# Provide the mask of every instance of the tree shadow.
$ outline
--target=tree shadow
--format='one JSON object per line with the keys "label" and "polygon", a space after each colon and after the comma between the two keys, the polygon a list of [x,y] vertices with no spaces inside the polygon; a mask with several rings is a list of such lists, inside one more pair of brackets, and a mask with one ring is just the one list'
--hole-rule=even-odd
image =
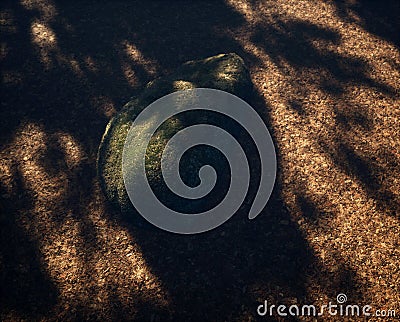
{"label": "tree shadow", "polygon": [[341,139],[331,142],[325,142],[320,139],[320,145],[323,149],[342,170],[349,176],[354,178],[360,183],[367,193],[370,198],[375,201],[378,208],[388,214],[399,219],[400,209],[400,202],[398,197],[387,187],[387,182],[391,182],[391,176],[398,174],[399,164],[398,159],[390,152],[383,150],[385,166],[385,169],[377,162],[375,156],[368,156],[355,150],[349,143]]}
{"label": "tree shadow", "polygon": [[[158,276],[173,300],[171,312],[167,317],[172,320],[229,320],[244,316],[260,319],[256,312],[257,307],[267,299],[273,303],[290,305],[293,299],[303,304],[312,303],[313,300],[309,293],[308,285],[323,289],[325,294],[335,298],[337,294],[344,291],[355,300],[360,298],[361,288],[355,272],[344,263],[340,263],[340,268],[334,273],[328,272],[325,267],[315,255],[282,199],[282,175],[278,165],[278,178],[274,190],[268,203],[261,215],[251,221],[246,218],[251,205],[245,204],[227,223],[211,231],[197,235],[183,236],[162,231],[147,223],[138,228],[134,222],[136,218],[119,217],[119,222],[126,227],[137,240],[153,273]],[[267,125],[271,125],[265,103],[259,94],[255,91],[250,103],[264,119]],[[315,210],[315,217],[319,217],[320,211],[308,201],[309,209],[302,209],[305,213],[311,208]],[[278,164],[282,156],[277,149]],[[276,136],[269,126],[273,139]],[[255,187],[251,186],[249,190],[255,192]],[[259,183],[252,180],[250,185]]]}
{"label": "tree shadow", "polygon": [[[358,128],[365,132],[371,131],[374,127],[374,121],[370,108],[344,102],[344,91],[347,85],[363,86],[377,91],[391,98],[396,98],[397,93],[395,89],[385,83],[374,80],[369,75],[372,70],[367,61],[359,58],[345,56],[327,49],[327,45],[339,45],[341,40],[337,32],[327,28],[300,21],[285,22],[279,21],[273,25],[266,24],[256,28],[253,34],[252,41],[262,47],[273,61],[286,74],[294,71],[286,69],[288,64],[296,72],[300,73],[305,69],[311,69],[319,72],[314,79],[316,85],[325,93],[334,97],[336,102],[333,108],[338,129],[345,132]],[[386,170],[376,162],[377,155],[361,156],[348,144],[341,141],[341,137],[338,133],[333,139],[333,144],[326,139],[320,138],[314,138],[338,166],[348,174],[356,178],[367,192],[369,197],[376,201],[378,208],[396,216],[399,210],[399,204],[397,196],[387,188],[387,183],[392,181],[386,176],[398,173],[398,167],[390,165],[398,164],[397,158],[391,153],[385,152]],[[314,116],[306,112],[300,102],[293,99],[289,101],[289,106],[302,117],[312,118]],[[292,84],[295,89],[301,93],[305,91],[297,84]],[[369,2],[366,1],[358,4],[366,10]],[[388,30],[388,35],[394,32]],[[394,25],[391,20],[390,25]]]}
{"label": "tree shadow", "polygon": [[[166,74],[187,60],[202,58],[223,52],[236,52],[253,63],[258,59],[246,52],[239,43],[221,31],[245,26],[246,20],[223,1],[188,2],[120,2],[116,4],[108,1],[82,2],[78,5],[54,0],[58,13],[47,23],[56,36],[58,49],[49,51],[50,68],[41,62],[40,48],[32,45],[32,22],[43,13],[39,10],[28,10],[16,2],[7,4],[18,31],[5,34],[5,42],[9,52],[3,62],[7,69],[22,70],[23,81],[2,85],[1,93],[5,108],[0,110],[0,134],[4,145],[9,142],[22,122],[34,122],[42,125],[47,133],[65,132],[71,134],[81,145],[90,160],[75,169],[68,169],[64,164],[66,156],[59,145],[50,142],[40,164],[53,176],[63,171],[67,173],[70,185],[62,201],[81,223],[80,230],[85,246],[81,250],[89,263],[91,254],[98,250],[95,227],[87,218],[88,198],[93,192],[92,186],[95,174],[95,157],[102,133],[108,120],[143,84],[157,75]],[[323,264],[319,262],[282,199],[282,182],[279,178],[267,207],[261,216],[253,221],[247,220],[247,207],[243,208],[226,224],[210,232],[194,236],[181,236],[167,233],[147,226],[137,227],[132,220],[110,212],[110,218],[127,228],[137,241],[152,272],[157,276],[172,298],[172,313],[164,312],[151,303],[140,299],[140,294],[134,293],[140,318],[148,319],[155,310],[161,319],[230,319],[245,314],[255,317],[257,307],[269,293],[277,304],[283,298],[279,294],[305,301],[308,296],[307,283],[310,270],[314,269],[322,284],[326,281]],[[275,63],[282,68],[284,60],[299,70],[306,68],[321,68],[334,77],[320,78],[321,88],[335,95],[342,93],[342,84],[354,81],[392,95],[393,89],[368,77],[368,65],[361,60],[319,50],[312,45],[311,40],[315,39],[335,44],[341,42],[338,34],[332,30],[297,21],[286,23],[277,21],[279,28],[267,25],[259,26],[253,37],[254,43],[263,48]],[[58,291],[44,272],[38,248],[18,226],[12,216],[3,218],[1,238],[3,271],[1,301],[5,309],[18,311],[29,317],[48,312],[57,302]],[[318,285],[330,296],[335,296],[339,291],[359,289],[353,272],[344,263],[330,285]],[[2,213],[17,213],[33,202],[28,190],[21,184],[16,196],[2,204]],[[113,318],[129,320],[131,312],[111,290],[110,303]],[[252,104],[272,129],[264,99],[256,92]],[[304,198],[302,209],[317,218],[320,210]],[[89,309],[82,304],[75,318],[96,318],[88,315]],[[30,268],[21,275],[17,274],[21,261]],[[96,102],[99,97],[106,97],[112,108]],[[301,103],[293,101],[292,106],[302,115]],[[354,117],[353,122],[366,123],[362,115]],[[14,176],[17,182],[24,179],[16,172]],[[132,82],[127,73],[134,74]],[[278,165],[281,157],[278,150]],[[256,294],[262,294],[261,301]]]}
{"label": "tree shadow", "polygon": [[399,25],[398,18],[400,14],[400,5],[398,1],[385,1],[385,3],[381,3],[371,0],[360,0],[356,1],[338,0],[339,1],[334,1],[338,15],[345,21],[357,24],[366,29],[367,31],[391,42],[398,47],[400,46],[399,29]]}
{"label": "tree shadow", "polygon": [[304,21],[294,21],[284,22],[279,20],[273,25],[264,24],[258,26],[253,33],[252,42],[261,47],[268,55],[276,65],[285,70],[284,62],[290,64],[295,70],[300,71],[305,68],[318,70],[320,74],[316,77],[315,81],[320,87],[324,91],[330,94],[337,95],[341,95],[346,84],[353,84],[362,85],[376,89],[383,93],[393,97],[396,93],[395,89],[385,84],[372,79],[369,75],[371,68],[368,63],[359,58],[350,57],[341,55],[326,48],[324,44],[334,44],[338,45],[340,42],[340,36],[337,32],[325,27],[318,26]]}
{"label": "tree shadow", "polygon": [[0,206],[0,252],[1,268],[0,281],[1,285],[0,292],[0,316],[5,317],[17,311],[19,315],[29,319],[39,318],[51,311],[58,301],[59,291],[46,271],[44,265],[41,254],[36,241],[32,239],[22,227],[18,214],[19,211],[31,209],[33,200],[32,194],[27,188],[24,183],[24,179],[17,167],[13,175],[14,181],[14,188],[11,194],[1,183],[0,188],[1,201]]}
{"label": "tree shadow", "polygon": [[[91,252],[95,253],[97,241],[95,229],[86,215],[87,197],[91,195],[91,186],[95,167],[93,162],[104,127],[111,116],[93,101],[92,97],[102,96],[107,97],[116,110],[125,103],[138,87],[153,77],[151,67],[157,68],[157,74],[161,74],[176,67],[184,61],[241,48],[227,36],[213,37],[216,27],[234,26],[244,21],[240,15],[228,9],[222,1],[192,5],[151,3],[147,6],[139,3],[122,4],[117,15],[112,14],[113,4],[109,2],[102,2],[97,6],[85,1],[79,7],[62,2],[55,2],[57,14],[47,20],[40,8],[30,9],[17,2],[6,4],[10,18],[10,32],[5,34],[5,42],[8,52],[3,62],[7,69],[20,71],[23,80],[1,85],[1,91],[4,108],[0,110],[2,147],[12,140],[16,131],[22,124],[32,122],[43,126],[43,131],[50,136],[47,147],[38,163],[53,177],[66,172],[69,186],[60,203],[80,221],[80,234],[86,246],[78,250],[86,258],[85,263],[90,263]],[[2,246],[6,247],[2,260],[5,264],[4,277],[8,278],[19,261],[27,261],[30,266],[29,276],[19,284],[14,278],[2,284],[12,286],[15,291],[6,293],[2,302],[6,310],[14,310],[34,318],[36,310],[43,312],[52,308],[54,287],[41,274],[42,269],[41,254],[29,259],[17,252],[12,256],[13,251],[23,242],[22,249],[27,252],[38,253],[37,245],[28,242],[29,238],[10,221],[6,226],[8,234],[2,234]],[[90,160],[85,168],[68,169],[65,152],[57,142],[52,141],[51,135],[58,132],[70,133]],[[32,28],[42,28],[46,34],[55,34],[56,48],[46,48],[47,43],[34,46]],[[129,315],[117,297],[110,300],[115,317],[129,319]],[[138,47],[138,53],[133,50],[131,58],[121,47],[126,40]],[[83,305],[77,308],[76,318],[89,318],[90,309]],[[138,304],[139,311],[148,312],[156,309],[151,303]],[[133,87],[124,74],[128,68],[136,75]],[[14,246],[5,239],[11,231],[20,241]],[[20,207],[13,208],[11,203],[5,203],[5,211],[23,211]],[[57,224],[63,224],[62,212],[51,219]],[[197,17],[193,18],[192,9],[197,10]],[[154,63],[137,62],[140,58]],[[41,56],[45,49],[47,62]],[[154,10],[163,15],[154,15]],[[90,58],[93,66],[86,62]],[[121,61],[128,65],[123,68]],[[21,192],[20,196],[28,197]]]}
{"label": "tree shadow", "polygon": [[335,119],[338,126],[342,128],[346,131],[350,131],[352,129],[356,127],[360,127],[364,131],[369,131],[373,130],[374,126],[374,122],[367,107],[359,106],[352,104],[351,108],[347,106],[341,107],[343,106],[334,106],[335,115]]}

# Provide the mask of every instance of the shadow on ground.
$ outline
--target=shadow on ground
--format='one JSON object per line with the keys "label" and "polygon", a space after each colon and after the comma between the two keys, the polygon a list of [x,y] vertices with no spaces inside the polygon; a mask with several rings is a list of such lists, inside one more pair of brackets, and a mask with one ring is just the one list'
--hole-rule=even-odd
{"label": "shadow on ground", "polygon": [[[1,267],[0,282],[2,286],[0,290],[0,310],[3,312],[12,310],[17,311],[25,318],[35,318],[44,314],[56,304],[59,292],[49,277],[45,268],[45,264],[36,242],[29,237],[17,221],[18,212],[31,208],[33,199],[31,193],[24,184],[24,181],[18,169],[15,169],[14,178],[14,188],[11,195],[8,195],[7,200],[2,201],[0,205],[0,249]],[[4,197],[7,190],[0,184],[0,195]]]}
{"label": "shadow on ground", "polygon": [[[1,91],[0,131],[2,148],[12,143],[16,132],[24,124],[40,124],[49,136],[59,132],[70,134],[82,148],[87,159],[75,170],[62,165],[66,157],[61,147],[50,143],[41,163],[51,176],[64,171],[70,184],[60,203],[81,218],[80,228],[84,243],[81,249],[90,271],[90,251],[96,252],[96,230],[85,216],[92,193],[97,148],[106,123],[137,90],[154,77],[168,73],[187,60],[198,59],[223,52],[238,52],[250,66],[257,66],[259,59],[245,50],[224,31],[246,26],[246,19],[223,1],[191,2],[140,2],[84,1],[77,5],[62,1],[34,2],[30,7],[22,2],[9,1],[2,4],[3,37],[2,60],[3,81]],[[138,228],[133,221],[110,211],[110,219],[127,228],[138,243],[151,270],[159,279],[172,299],[171,307],[166,311],[140,299],[132,303],[138,310],[138,317],[160,319],[188,319],[196,315],[202,319],[224,319],[254,316],[257,305],[269,296],[277,304],[311,300],[308,290],[310,276],[316,277],[325,293],[333,299],[341,290],[354,300],[361,296],[362,290],[353,271],[343,262],[335,274],[331,273],[317,260],[282,199],[282,173],[279,173],[277,184],[265,212],[254,221],[247,221],[245,208],[225,225],[211,232],[194,236],[178,236],[146,227]],[[23,175],[17,169],[12,175],[17,187],[11,195],[7,187],[1,186],[1,309],[4,314],[15,311],[28,318],[50,315],[59,299],[59,291],[46,272],[45,262],[35,241],[21,223],[30,215],[36,195],[24,185]],[[363,61],[317,50],[310,41],[318,39],[334,44],[341,41],[336,31],[298,21],[287,23],[277,21],[279,28],[266,24],[255,27],[252,41],[266,52],[279,68],[284,69],[283,61],[300,72],[305,68],[322,68],[329,77],[321,76],[318,86],[329,94],[341,96],[344,84],[355,82],[394,96],[394,89],[368,78],[368,65]],[[397,17],[387,3],[384,10],[377,9],[378,4],[366,1],[354,6],[337,1],[337,11],[350,22],[355,13],[366,29],[398,45],[398,36],[392,22]],[[380,186],[373,174],[370,162],[355,154],[351,147],[342,145],[345,154],[340,157],[331,154],[339,166],[358,177],[372,195]],[[299,202],[303,213],[316,220],[324,214],[299,191]],[[117,296],[110,296],[113,318],[129,319],[128,311]],[[336,120],[341,124],[361,123],[366,129],[374,123],[364,115],[343,115]],[[253,104],[269,124],[269,108],[258,93]],[[70,318],[93,318],[90,307],[82,307]],[[382,187],[382,194],[373,195],[385,207],[394,207],[388,202],[391,198]],[[300,103],[293,101],[291,106],[302,115],[307,115]],[[61,212],[52,219],[56,222],[63,221]],[[56,36],[52,41],[48,40],[52,32]],[[281,157],[278,150],[278,165]]]}
{"label": "shadow on ground", "polygon": [[334,1],[337,8],[337,12],[345,21],[357,24],[374,34],[393,43],[398,47],[400,46],[398,16],[400,12],[400,5],[398,2],[390,1],[384,4],[371,0],[356,1],[341,0],[337,1]]}

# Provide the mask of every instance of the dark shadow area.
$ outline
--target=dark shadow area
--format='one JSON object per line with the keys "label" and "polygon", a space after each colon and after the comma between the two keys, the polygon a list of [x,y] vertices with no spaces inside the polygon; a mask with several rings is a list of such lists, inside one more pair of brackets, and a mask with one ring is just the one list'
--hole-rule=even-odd
{"label": "dark shadow area", "polygon": [[355,106],[354,105],[350,106],[344,104],[339,106],[335,106],[334,109],[336,116],[336,121],[339,127],[341,127],[345,130],[348,131],[355,127],[361,127],[363,131],[370,131],[373,129],[374,125],[373,117],[370,115],[367,107]]}
{"label": "dark shadow area", "polygon": [[304,217],[314,222],[318,220],[321,215],[314,203],[304,196],[304,192],[299,192],[297,195],[297,202]]}
{"label": "dark shadow area", "polygon": [[400,46],[400,23],[399,19],[400,13],[400,3],[394,0],[382,2],[371,0],[360,0],[354,1],[344,0],[334,1],[336,6],[338,15],[347,22],[354,23],[359,25],[369,32],[389,41],[398,47]]}
{"label": "dark shadow area", "polygon": [[[348,131],[357,126],[364,131],[371,131],[374,127],[374,121],[373,116],[368,107],[351,104],[341,101],[346,85],[366,86],[392,98],[397,96],[396,90],[390,86],[372,79],[369,75],[371,68],[367,61],[358,58],[343,56],[325,48],[323,44],[340,44],[340,37],[336,31],[299,21],[293,21],[286,23],[278,21],[275,25],[261,25],[254,32],[252,40],[261,46],[279,67],[285,72],[290,73],[291,71],[286,69],[285,64],[289,63],[298,73],[302,73],[305,69],[315,70],[315,77],[314,81],[324,92],[338,98],[337,104],[333,108],[335,112],[337,126],[343,131]],[[393,174],[398,172],[394,166],[384,169],[378,165],[374,157],[358,156],[355,150],[348,145],[339,143],[339,136],[334,138],[333,148],[325,149],[332,144],[326,141],[321,145],[326,153],[331,156],[335,163],[347,173],[355,177],[360,181],[370,197],[374,199],[381,210],[389,211],[393,215],[397,217],[399,206],[397,197],[384,186],[383,181],[389,182],[388,173]],[[304,109],[301,102],[292,99],[288,105],[301,116],[314,117]],[[300,84],[292,84],[296,91],[306,94]],[[392,156],[386,160],[389,166],[395,162]],[[310,209],[313,218],[317,212]],[[392,27],[396,25],[393,20],[389,22]],[[308,209],[306,201],[303,206]],[[322,138],[314,138],[321,142]],[[389,30],[389,34],[394,32]]]}
{"label": "dark shadow area", "polygon": [[284,290],[286,296],[304,299],[307,293],[304,288],[305,274],[313,259],[312,252],[294,223],[290,222],[289,213],[282,213],[282,204],[277,200],[279,192],[275,192],[268,205],[268,209],[256,220],[249,222],[246,211],[240,211],[228,222],[213,231],[193,236],[181,236],[164,232],[147,226],[143,229],[137,229],[127,218],[120,221],[128,228],[138,241],[148,263],[152,270],[160,279],[173,300],[173,320],[211,320],[217,317],[226,320],[239,316],[249,310],[248,314],[254,316],[258,302],[252,293],[255,289],[264,292],[267,288],[271,289],[270,297]]}
{"label": "dark shadow area", "polygon": [[303,107],[302,103],[295,100],[293,100],[289,102],[289,106],[294,110],[301,116],[303,117],[307,114]]}
{"label": "dark shadow area", "polygon": [[[329,254],[329,259],[324,255],[320,256],[317,260],[314,260],[307,273],[311,277],[308,285],[309,289],[322,288],[329,298],[334,300],[338,294],[343,293],[351,300],[358,303],[363,303],[369,297],[368,290],[368,283],[358,275],[356,271],[346,262],[338,251],[333,249],[322,249],[322,254]],[[312,199],[308,194],[305,187],[300,187],[296,193],[296,203],[300,210],[302,220],[305,220],[306,224],[313,227],[317,230],[323,231],[330,236],[334,229],[331,224],[334,219],[334,214],[326,211],[326,207],[321,207],[318,199]],[[332,271],[332,261],[336,262]]]}
{"label": "dark shadow area", "polygon": [[391,183],[391,176],[398,174],[398,161],[392,153],[385,152],[385,167],[380,166],[373,156],[369,157],[358,152],[345,141],[338,139],[334,142],[325,142],[320,139],[320,146],[332,159],[338,166],[350,176],[356,179],[361,184],[368,194],[369,197],[376,201],[377,206],[383,211],[394,217],[399,218],[400,210],[400,204],[397,196],[387,188],[387,182]]}
{"label": "dark shadow area", "polygon": [[[351,84],[363,85],[372,88],[374,88],[385,94],[392,96],[396,94],[395,89],[383,83],[378,82],[369,77],[370,67],[367,62],[362,59],[344,56],[324,48],[323,44],[340,44],[340,35],[333,30],[301,21],[292,21],[287,23],[278,20],[274,25],[262,24],[254,31],[252,39],[253,42],[263,48],[276,65],[285,71],[284,63],[289,63],[298,73],[305,68],[313,69],[318,73],[314,81],[327,93],[334,95],[340,95],[346,85]],[[319,48],[312,43],[316,41],[323,47]]]}
{"label": "dark shadow area", "polygon": [[[52,177],[65,171],[69,185],[59,206],[65,206],[80,223],[79,229],[84,245],[78,249],[89,273],[94,268],[90,265],[91,259],[100,249],[96,228],[88,216],[88,205],[94,192],[93,185],[96,180],[95,159],[99,142],[108,121],[147,81],[170,72],[188,60],[198,59],[224,52],[237,52],[250,64],[257,64],[257,58],[246,52],[237,41],[218,31],[243,27],[246,20],[223,1],[173,2],[83,1],[78,3],[53,1],[58,13],[47,23],[57,37],[57,49],[48,50],[50,68],[41,63],[40,49],[32,44],[31,24],[43,14],[40,10],[28,10],[15,0],[2,3],[12,17],[9,30],[15,25],[16,29],[3,34],[7,54],[2,61],[2,71],[18,70],[22,80],[5,83],[1,85],[0,134],[2,147],[12,142],[17,128],[24,123],[41,124],[46,133],[67,132],[78,142],[88,159],[71,170],[65,163],[66,155],[59,143],[50,140],[40,163]],[[226,224],[210,232],[193,236],[173,235],[145,225],[138,226],[132,220],[110,211],[110,219],[127,228],[141,248],[146,262],[173,300],[170,313],[141,298],[140,292],[131,291],[138,319],[158,321],[171,320],[227,320],[245,315],[256,317],[256,308],[269,294],[277,304],[286,303],[283,295],[310,304],[307,284],[310,276],[320,277],[320,288],[333,299],[340,292],[344,292],[354,300],[362,290],[354,272],[342,262],[336,274],[327,272],[323,263],[319,262],[282,199],[282,176],[280,172],[273,194],[264,212],[253,221],[247,220],[247,204]],[[18,213],[31,208],[34,198],[24,185],[22,175],[16,170],[14,176],[17,188],[13,195],[1,201],[1,289],[0,296],[1,310],[5,312],[14,310],[30,320],[50,312],[58,301],[58,291],[46,273],[41,255],[36,244],[17,223]],[[321,70],[331,77],[320,76],[320,87],[328,93],[339,96],[343,91],[343,84],[353,83],[370,87],[389,95],[395,94],[393,89],[370,78],[368,64],[361,60],[318,49],[312,43],[312,39],[337,45],[341,39],[335,31],[298,21],[287,23],[277,21],[277,26],[259,25],[252,40],[266,52],[280,69],[285,61],[299,71],[307,68]],[[340,166],[360,179],[373,197],[382,200],[386,206],[398,209],[399,203],[392,204],[390,192],[383,189],[370,161],[359,156],[347,146],[342,146],[343,156],[332,156]],[[392,11],[379,11],[378,21],[371,17],[376,5],[351,8],[364,17],[366,27],[386,38],[398,43],[392,31],[386,32],[379,21],[393,17]],[[120,301],[116,291],[110,290],[110,317],[115,320],[129,320],[134,312]],[[362,111],[357,115],[338,114],[338,121],[347,126],[358,124],[368,129],[372,126]],[[252,104],[272,129],[268,114],[269,108],[259,93],[254,93]],[[306,197],[299,199],[301,210],[313,220],[320,216],[320,210]],[[71,317],[77,319],[97,319],[83,303]],[[291,106],[302,116],[307,115],[300,102],[291,101]],[[127,43],[135,46],[128,55],[125,50]],[[62,212],[52,220],[62,224]],[[134,74],[131,83],[126,76],[127,71]],[[4,187],[0,186],[0,195],[8,195]],[[388,152],[388,156],[398,167],[398,162]],[[282,156],[278,150],[278,166]],[[383,193],[377,198],[376,189]],[[328,279],[332,283],[323,285]]]}
{"label": "dark shadow area", "polygon": [[[218,319],[229,320],[242,316],[250,316],[255,319],[261,318],[256,313],[256,309],[266,298],[272,303],[291,305],[294,298],[299,303],[306,304],[312,302],[308,289],[311,277],[317,277],[321,284],[315,285],[334,299],[338,293],[345,290],[349,296],[356,299],[360,298],[361,286],[355,277],[356,273],[343,262],[335,273],[329,272],[317,258],[305,239],[297,224],[292,218],[282,199],[281,173],[278,173],[278,178],[272,195],[265,209],[260,216],[251,221],[247,218],[250,205],[246,204],[225,224],[211,231],[196,235],[183,236],[162,231],[146,223],[139,230],[134,222],[137,218],[128,218],[117,215],[118,222],[126,227],[137,240],[153,273],[158,276],[174,301],[167,319],[199,321]],[[270,125],[268,110],[259,94],[255,92],[250,103],[264,119],[267,125]],[[302,210],[309,215],[317,217],[321,214],[316,206],[310,203],[307,209]],[[277,149],[278,166],[282,157]],[[307,213],[311,209],[315,210],[315,214]],[[255,192],[253,186],[249,190]],[[271,132],[273,139],[275,134]]]}
{"label": "dark shadow area", "polygon": [[[2,109],[0,113],[0,134],[4,137],[2,144],[8,141],[15,128],[23,121],[33,121],[43,124],[47,131],[63,130],[74,135],[88,152],[95,153],[107,120],[99,105],[93,102],[96,97],[107,97],[117,110],[127,102],[134,92],[146,82],[175,68],[185,61],[205,57],[224,52],[240,51],[240,46],[229,37],[216,35],[217,28],[236,27],[244,22],[242,16],[226,6],[223,1],[217,1],[194,3],[188,6],[181,2],[164,3],[160,2],[139,3],[133,2],[123,2],[116,4],[105,0],[95,5],[88,0],[76,5],[53,1],[58,13],[47,24],[55,34],[57,49],[47,49],[51,67],[45,70],[45,64],[40,62],[42,49],[32,43],[31,25],[37,20],[44,25],[40,10],[28,10],[18,3],[9,1],[7,8],[12,18],[11,23],[18,31],[3,34],[8,53],[3,63],[7,70],[23,68],[23,81],[2,86],[2,100],[13,109]],[[135,86],[131,85],[124,75],[123,62],[134,72]],[[139,50],[130,57],[125,50],[125,42],[133,45]],[[146,68],[146,60],[157,71],[157,75],[150,75]],[[94,62],[95,70],[89,68],[88,57]],[[73,71],[78,64],[80,72]]]}
{"label": "dark shadow area", "polygon": [[[149,80],[173,69],[185,61],[223,52],[229,52],[240,47],[226,36],[215,40],[215,27],[236,26],[244,20],[241,16],[225,6],[224,1],[214,1],[210,3],[187,5],[183,2],[168,3],[158,2],[151,3],[102,1],[98,2],[83,1],[78,4],[55,1],[56,14],[47,21],[41,8],[29,10],[18,1],[9,1],[1,4],[9,20],[2,36],[8,54],[2,62],[2,72],[17,70],[23,79],[13,82],[3,83],[1,87],[2,107],[0,111],[0,131],[2,147],[13,140],[16,129],[22,124],[33,122],[41,125],[49,137],[47,149],[40,159],[40,164],[52,178],[64,173],[68,183],[67,190],[52,219],[57,224],[62,225],[67,214],[63,212],[62,206],[68,209],[72,217],[80,222],[79,229],[83,244],[77,248],[83,262],[87,263],[86,271],[90,274],[91,258],[100,250],[96,230],[87,214],[95,173],[95,159],[99,142],[111,114],[104,111],[103,96],[117,111],[141,87]],[[9,292],[4,288],[6,298],[2,303],[7,310],[15,310],[33,317],[35,310],[43,311],[52,307],[52,295],[42,301],[41,295],[53,292],[53,286],[42,277],[38,251],[33,243],[28,243],[29,239],[11,223],[4,226],[8,234],[2,234],[2,245],[7,253],[2,258],[5,278],[12,278],[3,285],[14,289]],[[70,134],[78,142],[89,159],[73,169],[67,168],[65,152],[51,135],[60,131]],[[56,48],[46,48],[46,43],[41,47],[33,43],[32,25],[36,22],[40,26],[46,26],[55,34]],[[27,261],[32,269],[25,272],[27,281],[15,282],[13,267],[18,266],[19,261]],[[111,298],[112,316],[129,319],[133,311],[124,312],[124,306]],[[82,303],[82,307],[70,316],[78,319],[95,318],[88,315],[91,310]],[[16,215],[21,209],[10,202],[4,204],[6,216]],[[133,52],[131,58],[124,50],[125,41],[138,47],[138,53]],[[128,83],[122,62],[134,72],[134,84]],[[138,304],[139,316],[142,309],[147,313],[155,310],[152,303]],[[6,240],[10,234],[19,240],[15,246]],[[49,66],[42,62],[41,50],[46,51]],[[135,306],[141,294],[135,294]],[[13,251],[20,246],[24,253]],[[31,257],[24,256],[29,253],[38,254]],[[95,68],[87,63],[89,57]],[[153,67],[157,74],[150,73]],[[94,290],[89,296],[96,295]],[[25,198],[21,191],[21,199]]]}
{"label": "dark shadow area", "polygon": [[32,206],[32,197],[30,191],[26,188],[23,178],[18,169],[15,169],[14,178],[14,188],[11,194],[0,184],[0,261],[1,265],[0,278],[0,316],[4,317],[8,314],[15,312],[28,319],[38,319],[42,316],[51,311],[58,301],[58,290],[51,279],[43,266],[42,255],[38,249],[37,242],[30,237],[22,226],[18,217],[18,211],[29,210]]}

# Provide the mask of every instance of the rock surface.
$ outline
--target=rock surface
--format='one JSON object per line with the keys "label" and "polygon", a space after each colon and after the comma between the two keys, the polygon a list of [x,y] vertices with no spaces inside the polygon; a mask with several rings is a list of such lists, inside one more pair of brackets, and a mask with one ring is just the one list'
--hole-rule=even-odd
{"label": "rock surface", "polygon": [[[156,100],[168,94],[176,91],[194,88],[212,88],[226,91],[244,99],[248,98],[253,90],[250,77],[242,59],[237,54],[222,54],[197,61],[191,61],[184,64],[173,73],[165,77],[160,78],[148,83],[142,94],[128,102],[124,107],[108,124],[100,145],[98,155],[98,172],[102,188],[108,200],[124,213],[133,213],[134,211],[125,189],[122,174],[122,152],[126,137],[133,120],[143,109]],[[217,123],[223,121],[222,116],[215,115],[211,118],[207,113],[198,113],[194,115],[189,112],[177,117],[172,117],[164,124],[160,128],[150,142],[146,156],[146,167],[149,183],[164,202],[178,207],[182,211],[192,212],[197,211],[204,206],[195,202],[191,202],[191,207],[179,206],[182,200],[171,194],[163,182],[160,169],[160,162],[163,148],[170,137],[179,130],[195,123]],[[189,163],[182,160],[188,180],[188,184],[196,185],[197,175],[197,170],[206,162],[217,167],[226,168],[227,164],[220,164],[225,161],[223,155],[207,148],[201,153],[195,152],[195,156],[191,155]],[[221,196],[214,194],[214,200],[206,201],[207,206],[217,202]],[[185,174],[181,174],[184,179]]]}

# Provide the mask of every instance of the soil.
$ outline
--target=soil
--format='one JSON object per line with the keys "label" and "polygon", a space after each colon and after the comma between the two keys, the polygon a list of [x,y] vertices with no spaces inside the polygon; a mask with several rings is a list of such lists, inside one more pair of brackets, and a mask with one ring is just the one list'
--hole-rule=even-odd
{"label": "soil", "polygon": [[[272,305],[313,304],[318,306],[336,301],[338,293],[346,293],[348,304],[371,305],[372,310],[394,310],[400,315],[400,100],[399,5],[397,1],[376,2],[370,1],[282,1],[100,1],[23,0],[1,2],[1,21],[0,198],[0,320],[52,320],[239,321],[258,320],[257,307],[266,300]],[[274,140],[278,157],[278,177],[273,194],[262,214],[250,222],[243,209],[226,223],[213,231],[193,236],[174,235],[146,225],[139,225],[106,204],[96,173],[96,159],[98,147],[108,121],[152,79],[172,72],[184,62],[234,51],[244,59],[257,92],[253,105],[266,121]],[[324,320],[335,321],[338,317],[324,315]],[[285,320],[276,314],[271,319]]]}

